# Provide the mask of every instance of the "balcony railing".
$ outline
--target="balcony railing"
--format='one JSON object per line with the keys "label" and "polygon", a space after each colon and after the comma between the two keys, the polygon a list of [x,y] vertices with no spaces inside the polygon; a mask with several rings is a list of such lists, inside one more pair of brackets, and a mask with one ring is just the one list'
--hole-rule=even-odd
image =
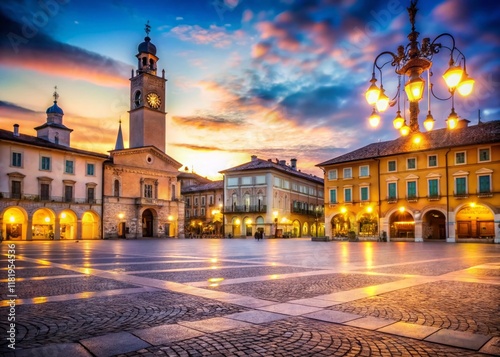
{"label": "balcony railing", "polygon": [[492,192],[489,190],[485,191],[487,190],[483,190],[479,192],[477,192],[477,196],[480,198],[488,198],[493,196],[493,192]]}
{"label": "balcony railing", "polygon": [[19,194],[15,193],[13,194],[9,192],[0,192],[0,199],[5,199],[25,201],[40,202],[68,203],[75,204],[102,204],[102,199],[82,198],[76,198],[66,199],[66,197],[60,196],[53,196],[45,197],[40,195],[30,194]]}
{"label": "balcony railing", "polygon": [[318,211],[314,209],[305,209],[296,207],[292,207],[291,210],[292,213],[301,214],[316,217],[316,216],[321,217],[323,214],[323,210]]}
{"label": "balcony railing", "polygon": [[398,198],[394,196],[388,196],[387,198],[387,202],[390,203],[396,203],[398,200]]}
{"label": "balcony railing", "polygon": [[406,198],[407,202],[417,202],[418,200],[418,196],[414,195],[407,195]]}
{"label": "balcony railing", "polygon": [[158,199],[141,197],[142,198],[136,198],[135,200],[135,204],[138,205],[144,205],[163,206],[163,200]]}
{"label": "balcony railing", "polygon": [[469,196],[470,195],[466,192],[455,192],[453,193],[454,197],[454,198],[459,199],[467,199]]}
{"label": "balcony railing", "polygon": [[441,196],[438,194],[435,194],[427,196],[427,199],[430,201],[437,201],[441,199]]}
{"label": "balcony railing", "polygon": [[242,212],[251,213],[266,213],[267,211],[267,205],[252,205],[246,206],[248,205],[244,205],[240,206],[224,206],[223,211],[224,209],[224,213],[238,213]]}

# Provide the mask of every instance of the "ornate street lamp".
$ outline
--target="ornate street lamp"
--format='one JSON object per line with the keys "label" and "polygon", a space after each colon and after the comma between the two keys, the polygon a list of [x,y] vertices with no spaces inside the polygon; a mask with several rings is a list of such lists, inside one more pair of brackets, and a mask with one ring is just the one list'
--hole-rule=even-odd
{"label": "ornate street lamp", "polygon": [[[416,6],[418,0],[412,0],[409,8],[407,8],[413,31],[407,36],[410,42],[405,46],[399,46],[396,53],[385,51],[379,54],[375,59],[372,73],[371,84],[365,94],[367,102],[374,107],[369,120],[371,126],[376,127],[380,122],[379,112],[383,112],[390,106],[398,105],[397,115],[393,122],[394,127],[404,135],[419,132],[418,116],[419,112],[419,101],[423,98],[426,82],[421,76],[423,72],[427,71],[428,114],[423,124],[427,131],[432,130],[435,122],[430,110],[430,94],[440,100],[452,99],[452,109],[447,121],[448,129],[456,128],[458,121],[458,116],[455,112],[454,105],[454,96],[456,91],[463,96],[469,95],[472,91],[474,84],[474,80],[468,76],[466,69],[466,59],[464,55],[455,45],[455,39],[451,34],[445,33],[438,36],[431,42],[429,38],[424,38],[420,44],[418,40],[419,33],[415,29],[415,16],[418,10]],[[447,49],[450,53],[449,62],[449,68],[443,75],[450,94],[449,98],[440,98],[433,93],[433,85],[430,80],[433,56],[443,49]],[[382,70],[389,62],[398,76],[397,92],[391,101],[386,95],[382,80]],[[404,89],[409,102],[409,126],[401,113],[400,102],[402,77],[405,82]],[[448,47],[437,41],[446,37],[451,39],[452,46]],[[380,89],[376,84],[377,80],[376,73],[377,69],[380,76]],[[380,63],[382,57],[391,57],[387,61]]]}

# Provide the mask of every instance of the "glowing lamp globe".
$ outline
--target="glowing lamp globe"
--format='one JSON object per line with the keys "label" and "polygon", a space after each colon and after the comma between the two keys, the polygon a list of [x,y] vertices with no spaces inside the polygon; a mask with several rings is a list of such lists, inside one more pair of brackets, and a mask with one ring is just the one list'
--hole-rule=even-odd
{"label": "glowing lamp globe", "polygon": [[462,68],[459,66],[450,66],[450,67],[443,75],[443,77],[449,89],[453,89],[457,87],[461,80],[464,72]]}
{"label": "glowing lamp globe", "polygon": [[460,82],[457,87],[457,91],[463,96],[468,96],[472,91],[474,86],[475,80],[465,75],[465,79]]}

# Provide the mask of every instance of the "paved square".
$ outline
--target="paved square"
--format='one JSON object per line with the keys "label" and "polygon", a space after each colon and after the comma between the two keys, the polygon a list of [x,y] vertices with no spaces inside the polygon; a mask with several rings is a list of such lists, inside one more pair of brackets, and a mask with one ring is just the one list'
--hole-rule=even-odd
{"label": "paved square", "polygon": [[[92,241],[15,242],[16,258],[16,321],[15,352],[4,337],[0,342],[0,356],[25,356],[170,356],[208,355],[285,356],[321,355],[328,356],[361,355],[477,356],[498,354],[500,350],[500,251],[497,245],[479,244],[348,242],[312,242],[308,239],[256,240],[197,240],[157,239]],[[6,290],[1,292],[0,316],[7,316],[10,308]],[[4,257],[4,266],[0,268],[0,282],[7,283],[7,265]],[[0,321],[6,331],[8,320]]]}

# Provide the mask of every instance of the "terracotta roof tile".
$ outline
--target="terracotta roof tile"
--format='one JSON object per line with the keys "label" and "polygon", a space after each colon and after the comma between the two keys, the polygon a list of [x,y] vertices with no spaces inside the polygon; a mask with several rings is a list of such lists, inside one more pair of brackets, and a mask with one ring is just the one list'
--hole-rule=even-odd
{"label": "terracotta roof tile", "polygon": [[358,149],[318,164],[316,166],[322,167],[333,164],[370,159],[380,157],[389,156],[411,152],[450,148],[472,145],[498,143],[500,142],[500,120],[484,122],[477,125],[450,130],[446,129],[439,129],[429,132],[421,133],[422,139],[419,144],[415,144],[411,135],[390,141],[373,143]]}

